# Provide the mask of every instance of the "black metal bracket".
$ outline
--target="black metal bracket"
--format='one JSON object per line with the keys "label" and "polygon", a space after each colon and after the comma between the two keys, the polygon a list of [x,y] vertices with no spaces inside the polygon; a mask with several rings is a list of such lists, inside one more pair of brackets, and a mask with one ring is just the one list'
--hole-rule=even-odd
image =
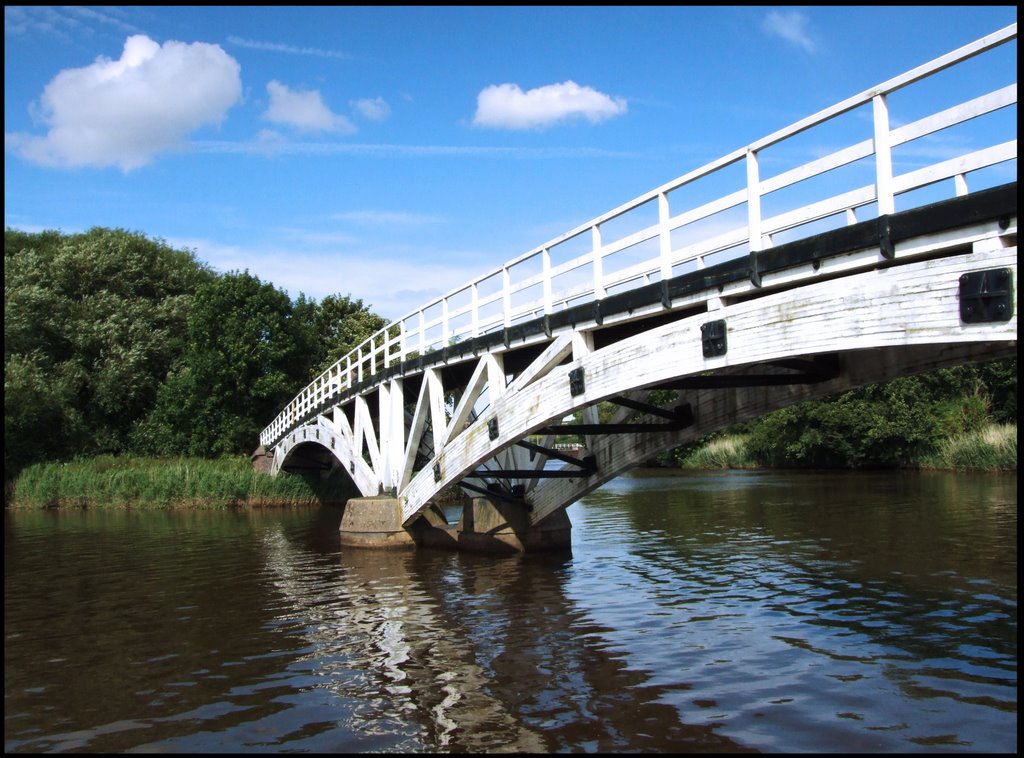
{"label": "black metal bracket", "polygon": [[878,236],[880,253],[885,259],[890,260],[895,257],[890,218],[887,214],[878,218]]}
{"label": "black metal bracket", "polygon": [[959,281],[960,318],[963,323],[976,323],[1009,321],[1013,314],[1013,295],[1012,272],[1007,268],[998,268],[962,274]]}
{"label": "black metal bracket", "polygon": [[496,417],[495,418],[489,419],[487,425],[488,427],[489,439],[493,441],[499,436],[498,425],[498,421]]}
{"label": "black metal bracket", "polygon": [[596,464],[592,467],[582,467],[578,470],[559,469],[555,470],[535,469],[505,469],[499,470],[479,469],[465,474],[466,478],[480,479],[486,478],[521,479],[578,478],[590,475],[596,471]]}
{"label": "black metal bracket", "polygon": [[724,319],[705,323],[701,326],[703,354],[705,358],[721,356],[727,352],[726,324]]}
{"label": "black metal bracket", "polygon": [[[582,476],[589,476],[597,471],[597,457],[592,455],[579,459],[550,450],[521,440],[518,444],[528,449],[543,451],[551,457],[559,459],[577,467],[577,470],[562,469],[552,470],[542,468],[536,469],[479,469],[466,474],[466,478],[534,479],[555,478],[578,478]],[[513,485],[513,495],[516,487],[521,485]]]}
{"label": "black metal bracket", "polygon": [[573,397],[584,393],[585,389],[584,374],[584,370],[581,366],[580,368],[572,369],[569,373],[570,392]]}

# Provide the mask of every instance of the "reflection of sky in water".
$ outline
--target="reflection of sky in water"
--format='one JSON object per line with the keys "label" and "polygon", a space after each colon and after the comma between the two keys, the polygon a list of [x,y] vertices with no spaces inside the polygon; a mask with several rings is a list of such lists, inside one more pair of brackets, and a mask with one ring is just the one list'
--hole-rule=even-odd
{"label": "reflection of sky in water", "polygon": [[[918,503],[899,516],[906,494],[878,508],[863,503],[877,486],[861,475],[858,489],[839,494],[844,479],[733,472],[662,477],[622,477],[569,509],[576,533],[587,532],[589,542],[574,539],[574,554],[596,570],[575,572],[565,591],[573,600],[588,607],[588,617],[611,630],[605,637],[635,666],[649,672],[651,684],[686,683],[668,696],[682,710],[699,701],[712,704],[707,719],[729,721],[722,734],[760,742],[780,705],[801,702],[805,718],[823,719],[836,740],[877,750],[865,733],[893,732],[897,741],[889,745],[973,743],[947,736],[972,718],[962,710],[1016,710],[1016,646],[1006,629],[1015,627],[1015,583],[1010,597],[978,591],[994,585],[991,579],[970,577],[972,568],[947,552],[955,567],[942,572],[928,571],[935,558],[932,531],[918,528],[918,554],[906,551],[903,536],[885,537],[873,512],[859,525],[854,512],[834,529],[819,529],[824,500],[799,488],[800,481],[828,486],[842,514],[847,499],[865,511],[882,511],[888,527],[915,529]],[[972,737],[1005,745],[1009,735],[980,735]],[[962,541],[944,521],[947,539]],[[812,741],[795,749],[818,750]],[[812,507],[819,515],[803,525]],[[961,544],[961,556],[971,552],[969,544]]]}

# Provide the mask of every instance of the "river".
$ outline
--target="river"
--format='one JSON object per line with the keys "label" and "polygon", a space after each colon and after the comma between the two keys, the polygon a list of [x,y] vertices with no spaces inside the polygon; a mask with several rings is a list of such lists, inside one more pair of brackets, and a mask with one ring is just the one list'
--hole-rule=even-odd
{"label": "river", "polygon": [[1017,477],[926,473],[639,472],[616,479],[570,507],[572,551],[505,557],[427,550],[384,552],[338,546],[336,508],[239,512],[74,511],[5,513],[5,752],[1006,752],[1017,751]]}

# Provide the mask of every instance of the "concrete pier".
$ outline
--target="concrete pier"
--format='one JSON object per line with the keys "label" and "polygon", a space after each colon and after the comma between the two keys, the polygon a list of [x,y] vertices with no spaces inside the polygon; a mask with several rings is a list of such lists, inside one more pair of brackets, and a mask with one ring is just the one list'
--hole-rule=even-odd
{"label": "concrete pier", "polygon": [[425,510],[418,520],[409,527],[403,526],[401,502],[396,498],[385,495],[360,497],[347,500],[339,529],[340,543],[344,545],[382,549],[407,548],[423,546],[479,552],[506,553],[567,549],[571,546],[571,523],[563,508],[537,525],[530,526],[526,505],[480,497],[466,498],[458,525],[448,523],[439,507],[435,505]]}
{"label": "concrete pier", "polygon": [[384,495],[373,497],[360,497],[349,499],[345,505],[339,530],[341,544],[345,545],[376,548],[400,548],[415,547],[416,543],[412,533],[402,526],[402,511],[400,501],[396,498]]}
{"label": "concrete pier", "polygon": [[533,526],[529,525],[529,513],[523,504],[481,497],[467,498],[458,527],[458,545],[460,549],[483,552],[531,552],[556,549],[568,549],[571,545],[571,523],[564,509],[558,510],[539,524]]}

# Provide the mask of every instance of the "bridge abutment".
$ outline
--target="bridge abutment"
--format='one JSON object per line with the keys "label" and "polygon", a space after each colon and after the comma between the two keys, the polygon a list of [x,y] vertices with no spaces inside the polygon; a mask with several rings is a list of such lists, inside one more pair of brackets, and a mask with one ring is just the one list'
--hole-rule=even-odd
{"label": "bridge abutment", "polygon": [[273,473],[273,453],[261,444],[250,456],[253,467],[258,471],[269,474]]}
{"label": "bridge abutment", "polygon": [[385,495],[352,498],[346,502],[339,529],[340,544],[347,546],[382,549],[411,548],[422,546],[479,552],[500,553],[533,552],[571,548],[571,523],[564,509],[560,509],[535,526],[530,524],[528,510],[521,504],[479,497],[467,498],[458,525],[449,524],[437,506],[426,509],[417,521],[409,527],[403,526],[401,500]]}

